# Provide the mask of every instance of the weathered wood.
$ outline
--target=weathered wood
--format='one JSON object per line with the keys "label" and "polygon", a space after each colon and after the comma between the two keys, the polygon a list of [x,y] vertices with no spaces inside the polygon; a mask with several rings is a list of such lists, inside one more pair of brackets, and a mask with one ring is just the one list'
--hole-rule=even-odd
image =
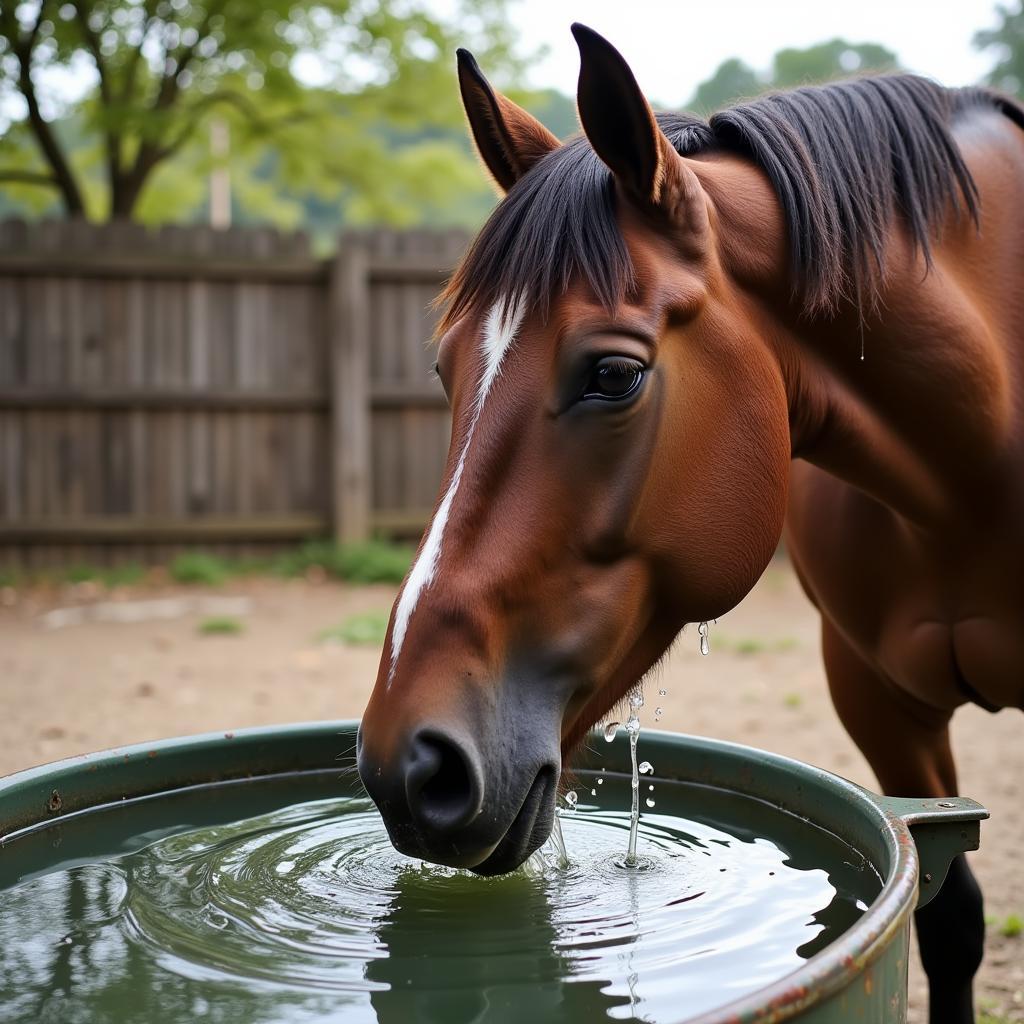
{"label": "weathered wood", "polygon": [[335,259],[315,259],[305,236],[251,228],[172,227],[153,231],[126,222],[107,225],[0,222],[0,562],[30,567],[165,558],[192,544],[232,552],[327,533],[354,541],[378,532],[411,537],[425,526],[443,468],[451,423],[443,391],[428,371],[434,357],[429,343],[438,314],[430,302],[467,242],[462,233],[364,231],[345,235]]}
{"label": "weathered wood", "polygon": [[340,251],[335,263],[330,286],[330,334],[332,403],[333,533],[338,541],[350,542],[368,539],[370,530],[371,492],[369,422],[370,413],[369,390],[369,337],[368,254],[356,240],[343,238]]}
{"label": "weathered wood", "polygon": [[[0,252],[0,275],[7,277],[36,276],[42,274],[83,278],[123,278],[228,281],[251,281],[322,283],[327,275],[327,268],[323,261],[312,259],[276,263],[253,260],[224,261],[217,259],[204,260],[178,254],[162,254],[153,256],[131,257],[115,254],[95,253],[92,258],[28,252],[14,257]],[[421,269],[396,267],[390,270],[401,279],[426,276]]]}
{"label": "weathered wood", "polygon": [[[210,411],[326,411],[329,401],[327,394],[319,391],[313,392],[198,390],[177,387],[124,390],[106,390],[102,386],[87,390],[27,388],[16,389],[0,388],[0,408],[51,410],[87,409],[100,410],[169,410],[205,412]],[[382,402],[400,403],[407,400],[414,404],[421,404],[417,395],[409,394],[408,399],[403,399],[399,389],[385,389]],[[423,394],[422,404],[430,404],[431,395]]]}
{"label": "weathered wood", "polygon": [[8,520],[0,521],[0,543],[21,542],[35,542],[51,544],[72,544],[84,541],[130,541],[142,539],[154,543],[172,543],[178,541],[257,539],[300,539],[324,535],[329,525],[327,517],[312,515],[268,516],[205,517],[192,519],[175,518],[97,517],[66,517],[28,521]]}

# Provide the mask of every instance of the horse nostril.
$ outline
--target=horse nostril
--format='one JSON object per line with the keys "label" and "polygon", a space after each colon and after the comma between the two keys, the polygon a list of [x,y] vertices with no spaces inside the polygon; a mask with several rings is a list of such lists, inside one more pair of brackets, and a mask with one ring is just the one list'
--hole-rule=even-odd
{"label": "horse nostril", "polygon": [[479,771],[470,754],[452,740],[437,733],[432,732],[418,734],[412,741],[406,777],[406,794],[410,810],[420,823],[437,832],[453,831],[467,824],[478,814],[482,803],[482,789]]}

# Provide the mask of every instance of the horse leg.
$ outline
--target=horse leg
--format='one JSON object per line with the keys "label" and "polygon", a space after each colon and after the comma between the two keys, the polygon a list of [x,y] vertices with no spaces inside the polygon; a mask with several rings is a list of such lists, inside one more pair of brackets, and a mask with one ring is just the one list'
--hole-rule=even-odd
{"label": "horse leg", "polygon": [[[831,624],[823,619],[823,651],[831,698],[842,723],[871,766],[886,795],[934,797],[957,795],[957,782],[948,729],[950,715],[921,706],[880,677],[846,643]],[[929,1024],[974,1024],[973,978],[982,960],[985,931],[982,894],[963,854],[953,861],[941,890],[926,907],[914,914],[920,951],[929,986]]]}

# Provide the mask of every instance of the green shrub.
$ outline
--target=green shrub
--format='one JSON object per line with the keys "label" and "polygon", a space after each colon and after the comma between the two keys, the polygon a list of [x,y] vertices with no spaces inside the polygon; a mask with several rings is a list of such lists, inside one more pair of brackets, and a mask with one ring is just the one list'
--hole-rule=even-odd
{"label": "green shrub", "polygon": [[100,575],[105,586],[111,588],[136,584],[142,581],[145,575],[145,571],[142,566],[136,563],[127,563],[110,567],[103,570]]}
{"label": "green shrub", "polygon": [[89,582],[98,579],[100,574],[98,569],[89,565],[83,564],[69,567],[64,572],[64,580],[69,583],[74,584]]}
{"label": "green shrub", "polygon": [[338,643],[360,646],[381,646],[385,640],[389,617],[387,613],[379,611],[351,615],[340,625],[323,630],[316,636],[319,643]]}
{"label": "green shrub", "polygon": [[403,580],[411,562],[414,550],[410,547],[379,541],[345,545],[337,545],[330,541],[319,540],[308,542],[297,549],[278,556],[273,565],[275,574],[288,578],[301,576],[312,568],[320,568],[333,577],[355,583],[397,583]]}
{"label": "green shrub", "polygon": [[176,557],[169,568],[171,577],[177,582],[185,584],[199,584],[215,586],[224,583],[229,574],[229,566],[222,560],[202,552],[186,552]]}
{"label": "green shrub", "polygon": [[230,617],[211,617],[202,621],[198,626],[198,630],[201,635],[237,635],[244,631],[243,623],[238,619]]}
{"label": "green shrub", "polygon": [[1024,931],[1024,921],[1020,915],[1016,914],[1009,914],[1000,928],[1000,932],[1004,937],[1011,938],[1019,937]]}
{"label": "green shrub", "polygon": [[408,571],[414,552],[410,546],[392,544],[379,541],[374,541],[361,544],[344,545],[336,549],[333,571],[342,579],[359,583],[375,583],[379,582],[400,583]]}

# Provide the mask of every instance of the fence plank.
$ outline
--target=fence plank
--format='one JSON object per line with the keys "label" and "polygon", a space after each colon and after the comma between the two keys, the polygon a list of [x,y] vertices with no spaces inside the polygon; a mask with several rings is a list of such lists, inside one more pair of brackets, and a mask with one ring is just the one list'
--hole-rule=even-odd
{"label": "fence plank", "polygon": [[368,254],[354,238],[343,239],[332,273],[330,310],[332,403],[333,532],[338,541],[352,542],[367,539],[370,531],[371,490],[369,447],[369,321]]}

